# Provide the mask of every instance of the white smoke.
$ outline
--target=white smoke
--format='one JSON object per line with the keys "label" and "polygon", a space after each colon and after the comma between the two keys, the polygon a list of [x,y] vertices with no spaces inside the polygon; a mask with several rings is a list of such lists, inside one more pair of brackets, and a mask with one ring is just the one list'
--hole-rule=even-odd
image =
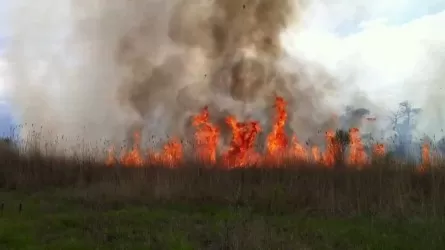
{"label": "white smoke", "polygon": [[[367,107],[377,115],[377,123],[386,129],[384,121],[389,111],[396,111],[399,103],[406,100],[410,102],[416,107],[422,108],[423,112],[419,118],[418,133],[425,133],[431,136],[435,134],[439,135],[445,123],[445,111],[442,107],[441,102],[445,96],[445,64],[445,33],[441,31],[445,22],[445,11],[429,14],[424,13],[429,9],[433,9],[436,5],[439,10],[445,9],[445,4],[440,1],[357,1],[353,3],[346,1],[325,2],[319,1],[313,3],[304,16],[305,22],[289,28],[283,35],[283,42],[286,49],[294,56],[303,57],[326,67],[332,75],[339,79],[342,93],[337,93],[338,99],[359,107]],[[339,34],[349,27],[345,23],[352,19],[360,23],[359,29],[347,34]],[[408,21],[404,20],[410,13],[416,11],[424,15]]]}

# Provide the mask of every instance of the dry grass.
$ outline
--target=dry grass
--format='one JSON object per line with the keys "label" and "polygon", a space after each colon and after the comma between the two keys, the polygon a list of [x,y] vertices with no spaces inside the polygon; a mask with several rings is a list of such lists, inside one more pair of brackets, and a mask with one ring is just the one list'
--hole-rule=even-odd
{"label": "dry grass", "polygon": [[432,217],[439,217],[445,215],[445,168],[438,166],[423,173],[418,173],[413,167],[396,165],[388,161],[375,162],[371,167],[359,171],[351,168],[325,169],[310,165],[289,164],[281,168],[252,168],[228,170],[206,168],[198,164],[190,163],[171,169],[152,166],[141,168],[111,168],[93,161],[73,158],[69,159],[42,156],[37,154],[21,158],[15,151],[2,148],[0,155],[3,164],[0,170],[0,188],[4,190],[19,190],[27,192],[36,192],[56,188],[63,188],[74,199],[79,199],[84,203],[95,207],[124,206],[130,204],[178,203],[189,204],[211,204],[225,206],[247,207],[254,210],[278,213],[290,212],[342,216],[366,215],[396,216],[401,217],[414,215]]}
{"label": "dry grass", "polygon": [[229,170],[208,167],[190,162],[174,169],[152,166],[137,168],[109,167],[92,159],[45,157],[37,153],[23,157],[9,145],[0,145],[0,248],[11,249],[241,249],[443,249],[445,245],[444,217],[445,207],[445,169],[439,165],[420,174],[413,166],[397,164],[387,159],[376,161],[368,169],[358,170],[339,166],[335,169],[327,169],[319,166],[296,163],[283,164],[278,168],[271,166]]}

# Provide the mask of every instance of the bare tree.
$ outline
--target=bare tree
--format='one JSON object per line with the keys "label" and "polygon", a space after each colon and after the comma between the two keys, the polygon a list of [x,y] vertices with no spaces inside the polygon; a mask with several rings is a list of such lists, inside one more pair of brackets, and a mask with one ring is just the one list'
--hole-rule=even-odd
{"label": "bare tree", "polygon": [[417,115],[423,111],[419,108],[413,108],[411,104],[407,101],[405,101],[400,103],[397,111],[393,112],[389,118],[391,122],[390,125],[392,129],[396,134],[395,143],[396,148],[396,152],[405,156],[407,152],[407,147],[413,140],[413,132],[416,128],[417,122],[416,124],[416,119]]}

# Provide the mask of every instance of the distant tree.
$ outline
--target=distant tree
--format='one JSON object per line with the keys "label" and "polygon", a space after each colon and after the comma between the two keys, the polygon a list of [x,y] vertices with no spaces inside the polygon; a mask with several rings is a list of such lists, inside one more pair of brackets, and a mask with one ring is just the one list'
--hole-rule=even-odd
{"label": "distant tree", "polygon": [[416,128],[417,123],[416,122],[417,115],[421,113],[422,110],[419,108],[413,108],[411,104],[407,101],[399,103],[399,107],[397,111],[393,112],[389,118],[391,122],[390,125],[392,129],[396,134],[395,143],[395,153],[400,156],[406,157],[408,152],[408,145],[412,144],[413,138],[413,132]]}

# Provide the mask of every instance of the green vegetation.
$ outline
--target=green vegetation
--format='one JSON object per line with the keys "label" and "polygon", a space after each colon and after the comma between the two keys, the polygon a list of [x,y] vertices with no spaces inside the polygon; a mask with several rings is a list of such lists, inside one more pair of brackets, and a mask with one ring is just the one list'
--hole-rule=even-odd
{"label": "green vegetation", "polygon": [[[0,249],[159,249],[442,249],[445,244],[445,229],[443,221],[416,219],[375,218],[359,216],[347,219],[343,218],[312,216],[304,216],[292,213],[280,214],[253,212],[247,208],[236,208],[199,205],[191,206],[171,205],[130,205],[119,208],[85,206],[82,202],[71,199],[70,194],[61,191],[51,194],[47,192],[43,194],[24,195],[15,192],[1,193],[6,206],[0,219]],[[20,213],[20,203],[23,209]]]}

